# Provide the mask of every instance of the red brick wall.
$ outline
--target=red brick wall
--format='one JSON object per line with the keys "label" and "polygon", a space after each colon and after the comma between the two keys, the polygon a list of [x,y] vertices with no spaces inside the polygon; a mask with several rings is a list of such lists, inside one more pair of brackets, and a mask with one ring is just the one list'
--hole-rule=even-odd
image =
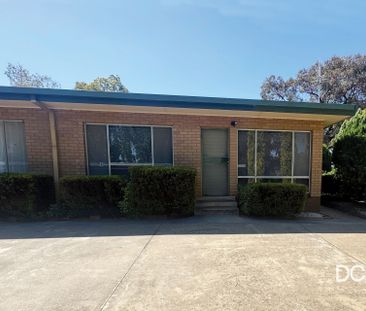
{"label": "red brick wall", "polygon": [[[295,130],[312,130],[312,156],[311,187],[310,191],[311,197],[320,198],[321,177],[323,126],[321,122],[290,120],[221,117],[189,116],[154,114],[145,114],[105,112],[72,111],[60,110],[55,112],[57,133],[59,158],[60,176],[69,175],[82,175],[86,173],[84,123],[108,123],[119,124],[164,125],[173,127],[174,159],[176,165],[186,165],[195,167],[197,171],[197,181],[196,186],[197,194],[201,196],[201,128],[229,128],[229,145],[230,159],[229,170],[230,194],[235,195],[237,187],[237,129],[262,129]],[[25,123],[27,147],[29,166],[32,171],[52,173],[52,165],[50,141],[47,113],[43,111],[30,109],[8,109],[0,108],[0,119],[22,119]],[[231,127],[230,122],[234,119],[239,122],[236,128]]]}

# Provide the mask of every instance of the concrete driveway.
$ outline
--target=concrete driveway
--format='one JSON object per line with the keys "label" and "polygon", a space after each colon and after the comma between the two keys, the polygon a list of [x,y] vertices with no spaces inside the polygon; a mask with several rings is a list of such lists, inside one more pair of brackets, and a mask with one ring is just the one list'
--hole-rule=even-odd
{"label": "concrete driveway", "polygon": [[[262,220],[227,216],[201,217],[175,220],[151,221],[113,220],[24,223],[0,223],[0,310],[192,310],[366,310],[366,281],[358,282],[350,280],[340,283],[336,283],[336,265],[363,265],[366,269],[366,221],[356,218],[337,217],[333,219],[309,221]],[[362,271],[358,270],[358,277],[362,276]]]}

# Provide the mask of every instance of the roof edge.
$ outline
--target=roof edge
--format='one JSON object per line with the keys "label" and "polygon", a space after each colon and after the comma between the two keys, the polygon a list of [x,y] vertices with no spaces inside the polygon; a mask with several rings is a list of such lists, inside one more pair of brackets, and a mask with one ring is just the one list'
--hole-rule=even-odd
{"label": "roof edge", "polygon": [[307,102],[295,102],[248,99],[211,97],[176,95],[133,93],[105,92],[64,89],[32,88],[25,87],[0,86],[0,99],[7,100],[33,100],[53,102],[63,102],[93,104],[124,105],[146,106],[159,107],[213,109],[230,110],[240,110],[297,113],[322,114],[327,114],[351,116],[356,112],[357,106],[350,104],[330,104]]}

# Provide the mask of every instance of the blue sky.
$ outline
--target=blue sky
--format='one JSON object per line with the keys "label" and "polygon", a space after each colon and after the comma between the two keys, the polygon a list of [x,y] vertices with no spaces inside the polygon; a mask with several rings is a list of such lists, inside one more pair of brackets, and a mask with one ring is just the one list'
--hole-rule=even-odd
{"label": "blue sky", "polygon": [[99,76],[118,74],[131,92],[196,95],[252,98],[260,98],[260,85],[268,75],[275,74],[287,77],[318,60],[324,60],[334,55],[366,54],[366,2],[353,0],[306,0],[301,1],[278,0],[114,0],[95,1],[91,0],[0,0],[0,85],[8,85],[7,78],[2,74],[8,62],[22,64],[31,71],[49,75],[65,88],[72,88],[76,80],[90,81]]}

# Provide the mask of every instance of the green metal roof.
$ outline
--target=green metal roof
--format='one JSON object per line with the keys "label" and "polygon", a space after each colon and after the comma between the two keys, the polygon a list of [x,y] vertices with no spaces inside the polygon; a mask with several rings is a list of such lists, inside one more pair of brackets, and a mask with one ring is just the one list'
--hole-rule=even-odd
{"label": "green metal roof", "polygon": [[334,115],[351,116],[356,112],[356,105],[332,104],[300,102],[275,101],[231,98],[209,97],[153,94],[133,93],[100,92],[75,90],[36,88],[12,87],[0,86],[0,100],[26,100],[24,101],[36,100],[46,102],[63,102],[93,104],[118,105],[179,108],[202,109],[228,110],[247,111],[272,112],[314,114]]}

